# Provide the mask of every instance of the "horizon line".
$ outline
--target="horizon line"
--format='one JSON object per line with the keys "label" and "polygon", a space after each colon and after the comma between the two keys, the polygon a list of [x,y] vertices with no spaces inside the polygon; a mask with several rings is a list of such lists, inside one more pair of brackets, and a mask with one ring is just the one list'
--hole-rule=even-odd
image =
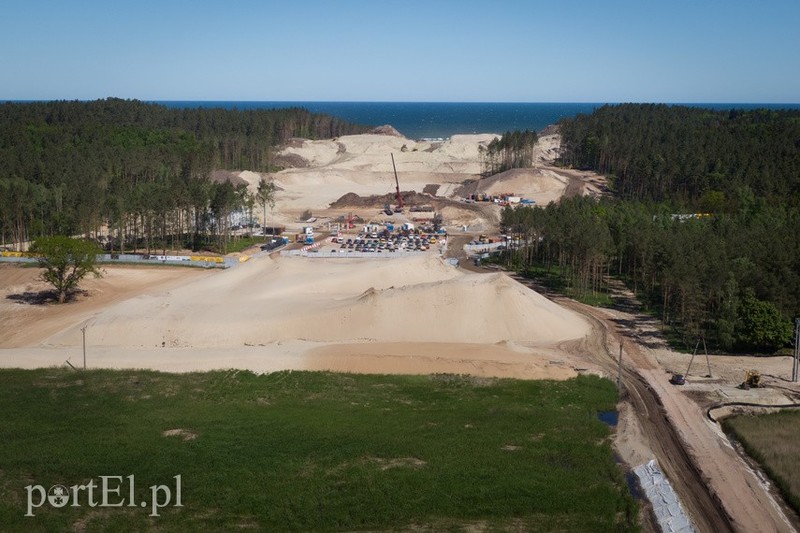
{"label": "horizon line", "polygon": [[643,101],[631,100],[609,101],[477,101],[413,100],[276,100],[196,99],[147,99],[107,96],[107,97],[84,99],[79,98],[27,99],[4,99],[0,98],[0,102],[9,103],[58,102],[89,102],[116,99],[149,103],[184,103],[188,102],[207,103],[235,102],[240,103],[284,103],[345,104],[491,104],[496,105],[500,104],[515,105],[523,104],[580,105],[660,104],[671,105],[762,105],[777,106],[781,105],[800,106],[800,102],[719,101]]}

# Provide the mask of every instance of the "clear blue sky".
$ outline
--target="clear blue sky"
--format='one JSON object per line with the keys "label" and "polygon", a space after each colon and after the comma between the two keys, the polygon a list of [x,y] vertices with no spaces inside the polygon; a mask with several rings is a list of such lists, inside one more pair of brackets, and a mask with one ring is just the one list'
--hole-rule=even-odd
{"label": "clear blue sky", "polygon": [[240,1],[168,0],[3,0],[0,12],[0,99],[92,99],[110,96],[154,100],[593,102],[677,102],[800,103],[800,0],[437,0]]}

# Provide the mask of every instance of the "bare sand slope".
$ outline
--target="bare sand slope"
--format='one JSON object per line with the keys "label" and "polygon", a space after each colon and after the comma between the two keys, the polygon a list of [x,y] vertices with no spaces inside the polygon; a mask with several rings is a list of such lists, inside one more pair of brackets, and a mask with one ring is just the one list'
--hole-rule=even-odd
{"label": "bare sand slope", "polygon": [[[348,192],[354,192],[362,196],[386,194],[395,191],[395,182],[392,155],[395,159],[401,190],[421,192],[427,184],[443,185],[440,194],[448,194],[457,185],[468,179],[474,179],[481,171],[479,149],[495,138],[495,134],[457,135],[444,142],[417,141],[390,135],[365,134],[339,137],[333,140],[293,140],[278,155],[279,160],[286,162],[291,167],[269,176],[281,189],[276,196],[276,220],[285,223],[294,221],[298,212],[309,209],[316,212],[327,209],[330,204]],[[255,190],[260,175],[250,172],[244,172],[239,175],[248,182],[251,190]]]}
{"label": "bare sand slope", "polygon": [[[482,168],[481,150],[498,136],[494,134],[455,135],[446,141],[417,141],[394,135],[363,134],[347,136],[329,140],[292,139],[276,156],[276,160],[288,168],[268,176],[279,188],[275,209],[270,211],[270,222],[297,226],[301,214],[309,210],[318,217],[343,215],[343,211],[329,210],[330,204],[349,192],[363,196],[380,196],[395,192],[396,187],[392,160],[394,156],[401,191],[423,191],[429,185],[436,185],[436,195],[449,198],[460,198],[479,192],[495,195],[510,193],[533,200],[542,206],[568,195],[600,193],[584,183],[589,179],[582,174],[573,175],[549,166],[558,153],[561,138],[556,134],[548,134],[541,137],[535,149],[536,168],[511,170],[485,179],[479,179]],[[498,209],[481,213],[453,206],[443,210],[446,222],[455,226],[468,225],[484,232],[499,221]],[[239,174],[254,192],[261,174],[245,171]],[[380,213],[373,209],[349,210],[368,220]]]}
{"label": "bare sand slope", "polygon": [[[143,295],[116,305],[100,313],[91,321],[93,344],[112,347],[233,347],[299,340],[319,342],[428,342],[493,343],[508,341],[548,345],[579,337],[589,331],[582,319],[501,274],[484,276],[460,273],[436,257],[377,260],[310,260],[301,258],[265,259],[243,265],[234,270],[157,295]],[[81,338],[77,325],[47,339],[44,344],[54,346],[75,345]]]}
{"label": "bare sand slope", "polygon": [[35,345],[45,338],[91,317],[99,310],[137,295],[158,294],[166,287],[173,287],[201,278],[211,277],[216,273],[200,269],[168,268],[145,266],[107,266],[103,268],[104,274],[102,278],[87,277],[80,286],[85,293],[66,305],[36,304],[29,301],[41,292],[53,290],[51,286],[39,279],[40,269],[26,268],[3,263],[0,267],[0,349]]}
{"label": "bare sand slope", "polygon": [[479,193],[494,195],[511,194],[533,200],[540,205],[546,205],[559,200],[566,190],[570,180],[566,177],[558,174],[552,170],[540,168],[527,168],[523,169],[511,169],[495,175],[469,184],[459,189],[457,193],[462,196]]}
{"label": "bare sand slope", "polygon": [[286,369],[322,369],[385,373],[455,372],[487,376],[564,379],[576,375],[576,368],[587,368],[587,364],[560,347],[589,333],[589,324],[577,314],[566,310],[501,274],[483,275],[463,273],[433,255],[386,260],[279,258],[260,257],[230,270],[111,303],[88,316],[83,313],[64,329],[18,349],[1,351],[0,365],[30,367],[60,364],[69,356],[80,357],[81,327],[87,325],[92,365],[116,368],[151,368],[173,371],[186,371],[236,367],[259,371]]}
{"label": "bare sand slope", "polygon": [[303,161],[306,168],[327,168],[341,170],[368,170],[374,172],[393,172],[390,154],[393,155],[399,170],[411,172],[452,172],[472,174],[480,172],[479,146],[485,146],[498,135],[491,134],[457,135],[446,141],[440,142],[414,141],[403,137],[371,134],[358,135],[344,136],[334,140],[304,140],[288,145],[279,155],[292,155],[296,161]]}

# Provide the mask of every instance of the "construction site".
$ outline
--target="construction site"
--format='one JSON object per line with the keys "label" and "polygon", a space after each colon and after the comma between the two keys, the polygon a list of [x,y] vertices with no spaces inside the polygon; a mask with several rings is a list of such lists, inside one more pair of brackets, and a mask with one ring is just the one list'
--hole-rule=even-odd
{"label": "construction site", "polygon": [[[512,170],[487,178],[480,177],[480,149],[494,135],[464,135],[441,141],[413,141],[397,135],[368,134],[321,141],[295,139],[278,154],[285,170],[265,176],[277,185],[275,205],[261,222],[275,237],[276,245],[248,251],[227,270],[113,266],[100,279],[85,279],[82,296],[67,307],[23,305],[24,296],[44,289],[35,269],[0,265],[0,325],[0,360],[3,366],[36,368],[74,364],[83,350],[92,368],[147,368],[178,373],[237,367],[263,373],[290,369],[395,374],[466,374],[485,377],[562,380],[589,373],[613,379],[621,389],[614,448],[627,469],[642,471],[642,485],[669,482],[683,511],[679,517],[673,502],[663,508],[650,501],[649,523],[670,531],[793,531],[800,523],[765,476],[734,447],[716,421],[729,412],[800,405],[800,385],[796,377],[798,356],[755,357],[709,354],[700,341],[692,354],[675,352],[665,341],[658,320],[642,312],[624,286],[614,289],[614,308],[591,307],[552,293],[529,279],[475,265],[473,258],[505,244],[499,232],[500,211],[509,204],[544,206],[566,196],[607,194],[603,176],[552,166],[559,142],[557,133],[540,137],[534,168]],[[254,189],[263,175],[245,170],[238,175]]]}

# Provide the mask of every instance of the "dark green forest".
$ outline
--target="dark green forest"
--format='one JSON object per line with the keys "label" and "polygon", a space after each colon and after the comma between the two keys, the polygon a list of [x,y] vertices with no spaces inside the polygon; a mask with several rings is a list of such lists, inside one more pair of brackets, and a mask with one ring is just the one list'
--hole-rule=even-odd
{"label": "dark green forest", "polygon": [[523,245],[504,259],[522,271],[555,274],[570,294],[580,298],[608,291],[609,278],[622,279],[688,347],[701,337],[722,350],[775,351],[792,341],[792,321],[800,311],[800,112],[759,110],[721,112],[677,106],[655,105],[619,105],[601,107],[591,115],[579,115],[560,124],[563,141],[561,164],[607,173],[614,196],[598,201],[586,198],[568,199],[543,209],[526,207],[506,208],[501,222]]}
{"label": "dark green forest", "polygon": [[225,215],[237,209],[252,207],[253,199],[229,182],[210,180],[213,169],[272,171],[271,156],[276,145],[292,137],[327,138],[366,131],[367,127],[350,124],[329,115],[313,114],[301,108],[271,110],[179,109],[134,100],[109,99],[86,102],[70,101],[0,104],[0,231],[3,243],[28,241],[44,235],[93,235],[105,224],[113,231],[115,250],[140,247],[147,251],[160,247],[197,249],[226,243]]}
{"label": "dark green forest", "polygon": [[784,205],[800,207],[800,110],[743,110],[715,111],[692,107],[657,104],[625,104],[600,107],[591,114],[563,120],[559,125],[563,141],[561,162],[569,166],[594,170],[610,177],[613,190],[619,198],[671,202],[702,211],[731,211],[736,209],[741,189],[749,188],[755,196]]}
{"label": "dark green forest", "polygon": [[481,159],[482,175],[486,177],[514,168],[524,168],[533,166],[534,148],[538,140],[538,136],[534,130],[518,131],[507,132],[498,138],[494,138],[485,148],[482,144],[479,149]]}

